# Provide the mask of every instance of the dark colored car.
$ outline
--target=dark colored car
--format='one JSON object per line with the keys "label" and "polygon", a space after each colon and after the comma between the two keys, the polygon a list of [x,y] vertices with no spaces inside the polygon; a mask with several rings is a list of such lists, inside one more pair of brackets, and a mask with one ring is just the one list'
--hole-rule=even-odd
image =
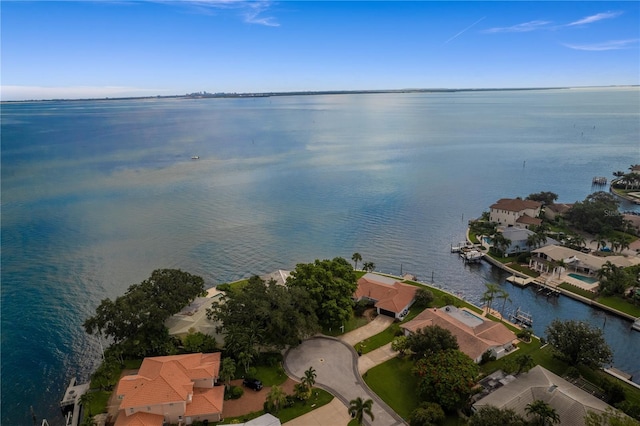
{"label": "dark colored car", "polygon": [[247,378],[243,380],[243,385],[247,387],[256,391],[258,391],[262,389],[263,385],[261,381],[257,379],[249,378]]}

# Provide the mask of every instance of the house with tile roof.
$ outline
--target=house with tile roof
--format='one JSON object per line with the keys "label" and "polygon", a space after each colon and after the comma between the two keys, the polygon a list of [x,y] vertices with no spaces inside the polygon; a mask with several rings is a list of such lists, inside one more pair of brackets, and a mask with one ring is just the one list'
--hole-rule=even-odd
{"label": "house with tile roof", "polygon": [[574,204],[560,203],[555,203],[545,206],[544,211],[544,215],[547,219],[551,220],[555,220],[559,216],[566,214],[571,208]]}
{"label": "house with tile roof", "polygon": [[205,421],[216,422],[221,420],[224,392],[224,386],[215,386],[219,373],[221,360],[219,351],[215,353],[201,353],[145,358],[137,374],[126,376],[120,379],[116,391],[120,404],[115,426],[160,426],[167,424],[189,425],[195,421]]}
{"label": "house with tile roof", "polygon": [[509,380],[505,380],[503,385],[495,386],[493,391],[472,405],[473,410],[476,411],[485,406],[491,406],[502,409],[511,409],[526,419],[527,417],[526,406],[537,400],[541,400],[550,405],[559,416],[561,426],[585,426],[584,418],[590,410],[600,415],[611,407],[603,401],[544,368],[540,366],[535,366],[529,371]]}
{"label": "house with tile roof", "polygon": [[513,343],[518,337],[502,323],[479,317],[475,314],[465,309],[460,309],[453,306],[447,306],[439,309],[435,308],[427,308],[412,320],[400,326],[407,335],[417,332],[417,330],[436,325],[449,331],[455,336],[459,346],[459,350],[466,354],[477,363],[481,361],[483,353],[490,351],[498,359],[504,356],[514,349]]}
{"label": "house with tile roof", "polygon": [[532,225],[538,225],[542,222],[538,217],[541,211],[542,203],[536,201],[519,199],[510,199],[504,198],[499,200],[494,204],[490,206],[490,221],[496,223],[500,226],[508,227],[515,226],[528,229]]}
{"label": "house with tile roof", "polygon": [[415,302],[416,286],[402,283],[394,279],[380,275],[371,273],[367,273],[358,280],[358,287],[353,297],[357,301],[364,300],[368,300],[373,302],[378,314],[390,316],[397,319],[401,319],[407,314],[410,307]]}

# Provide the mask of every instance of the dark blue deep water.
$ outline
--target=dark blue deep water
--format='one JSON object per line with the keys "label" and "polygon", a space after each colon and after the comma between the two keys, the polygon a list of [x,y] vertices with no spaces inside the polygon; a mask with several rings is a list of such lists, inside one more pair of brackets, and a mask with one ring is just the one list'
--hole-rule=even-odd
{"label": "dark blue deep water", "polygon": [[158,268],[179,268],[203,276],[208,286],[324,258],[347,257],[357,250],[381,272],[412,272],[424,281],[431,281],[478,304],[486,282],[500,282],[511,294],[510,309],[520,306],[533,314],[536,334],[544,335],[544,328],[554,318],[583,319],[604,327],[608,341],[615,351],[614,365],[640,379],[640,333],[630,331],[630,322],[602,314],[565,297],[550,300],[504,283],[505,276],[487,265],[464,266],[448,248],[462,239],[468,219],[478,216],[499,198],[522,196],[541,191],[555,191],[563,202],[580,201],[592,192],[591,179],[640,163],[640,92],[637,88],[411,94],[380,94],[189,100],[178,99],[51,102],[2,104],[1,214],[2,298],[1,303],[2,425],[31,425],[30,406],[53,425],[63,423],[56,406],[70,377],[86,380],[100,358],[96,341],[85,334],[81,325],[104,297],[114,298]]}

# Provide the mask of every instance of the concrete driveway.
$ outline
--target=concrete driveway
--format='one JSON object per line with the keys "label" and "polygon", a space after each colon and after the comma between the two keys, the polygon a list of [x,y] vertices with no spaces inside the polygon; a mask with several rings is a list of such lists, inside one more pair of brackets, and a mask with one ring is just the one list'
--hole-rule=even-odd
{"label": "concrete driveway", "polygon": [[312,366],[317,372],[316,384],[330,392],[348,406],[350,401],[358,397],[365,399],[372,399],[374,403],[372,409],[375,419],[372,423],[369,417],[365,416],[365,424],[385,426],[403,425],[407,424],[374,393],[366,385],[359,374],[357,363],[358,357],[353,347],[339,340],[330,337],[318,336],[303,342],[302,344],[286,353],[284,363],[285,368],[289,375],[299,380],[307,369]]}

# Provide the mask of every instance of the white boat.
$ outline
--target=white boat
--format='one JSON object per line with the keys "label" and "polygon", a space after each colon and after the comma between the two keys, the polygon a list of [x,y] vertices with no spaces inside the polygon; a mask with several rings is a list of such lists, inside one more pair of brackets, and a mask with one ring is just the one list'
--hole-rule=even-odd
{"label": "white boat", "polygon": [[640,331],[640,318],[637,318],[632,325],[632,329],[637,330],[635,331]]}
{"label": "white boat", "polygon": [[192,156],[191,159],[194,160],[198,160],[200,157],[196,155],[194,156]]}

